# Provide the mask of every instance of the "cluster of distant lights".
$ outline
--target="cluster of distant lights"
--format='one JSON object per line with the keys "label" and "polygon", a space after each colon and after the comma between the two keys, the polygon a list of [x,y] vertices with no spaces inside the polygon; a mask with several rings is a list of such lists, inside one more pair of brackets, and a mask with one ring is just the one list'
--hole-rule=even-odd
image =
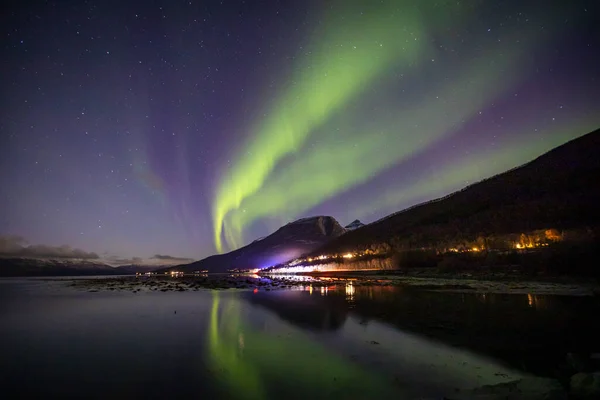
{"label": "cluster of distant lights", "polygon": [[[330,269],[330,264],[319,264],[305,265],[306,262],[311,263],[318,261],[332,260],[337,259],[353,259],[368,255],[374,255],[374,252],[368,250],[360,253],[346,253],[342,255],[321,255],[313,257],[304,258],[299,258],[291,261],[284,266],[279,267],[271,266],[264,268],[258,268],[252,271],[254,273],[265,270],[271,270],[277,273],[303,273],[324,271]],[[533,242],[529,243],[521,242],[516,242],[511,246],[518,250],[523,250],[544,247],[550,245],[546,242]],[[472,252],[476,253],[487,250],[482,246],[474,246],[469,248],[450,248],[445,251],[450,252],[459,253]],[[561,238],[553,237],[547,237],[552,241],[557,241]]]}
{"label": "cluster of distant lights", "polygon": [[[185,275],[186,274],[182,271],[168,271],[163,274],[164,275],[172,277],[181,277]],[[147,272],[143,273],[139,272],[136,272],[136,276],[154,276],[158,275],[157,272]],[[194,270],[193,275],[200,275],[205,276],[208,272],[208,270],[204,270],[202,271],[195,271]]]}
{"label": "cluster of distant lights", "polygon": [[351,259],[375,253],[368,251],[364,252],[356,253],[346,253],[342,255],[321,255],[313,257],[295,259],[291,261],[284,266],[279,267],[273,266],[262,268],[258,268],[251,271],[253,273],[257,273],[260,271],[269,270],[273,270],[279,273],[287,273],[310,272],[325,270],[321,267],[328,266],[328,264],[320,264],[304,265],[305,262],[311,263],[321,261],[340,259]]}
{"label": "cluster of distant lights", "polygon": [[464,252],[478,252],[482,250],[481,248],[477,247],[473,247],[468,249],[463,249],[451,248],[447,250],[450,252],[455,252],[453,253]]}
{"label": "cluster of distant lights", "polygon": [[538,243],[534,244],[530,243],[525,244],[517,243],[515,246],[516,249],[528,249],[533,248],[544,247],[548,246],[548,243]]}
{"label": "cluster of distant lights", "polygon": [[[513,244],[513,247],[518,250],[532,249],[537,248],[550,246],[548,243],[520,243],[518,242]],[[460,253],[465,252],[478,252],[486,250],[484,247],[471,247],[473,248],[460,249],[456,248],[452,248],[448,249],[448,252]]]}
{"label": "cluster of distant lights", "polygon": [[[556,229],[546,229],[531,232],[527,234],[521,234],[521,239],[511,243],[511,247],[517,250],[522,250],[539,248],[548,246],[552,243],[560,242],[564,239],[563,235]],[[476,246],[469,248],[451,248],[446,251],[453,252],[477,252],[485,250],[485,248]]]}

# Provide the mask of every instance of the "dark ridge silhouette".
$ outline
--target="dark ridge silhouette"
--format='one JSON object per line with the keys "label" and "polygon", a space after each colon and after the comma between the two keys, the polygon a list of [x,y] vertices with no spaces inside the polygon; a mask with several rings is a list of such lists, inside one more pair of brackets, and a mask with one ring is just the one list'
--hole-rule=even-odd
{"label": "dark ridge silhouette", "polygon": [[472,240],[479,236],[489,236],[551,228],[562,229],[583,229],[595,235],[600,217],[600,129],[562,145],[523,165],[466,187],[447,196],[414,206],[381,219],[330,241],[312,253],[312,255],[339,253],[370,248],[392,252],[437,245],[451,239],[461,238]]}

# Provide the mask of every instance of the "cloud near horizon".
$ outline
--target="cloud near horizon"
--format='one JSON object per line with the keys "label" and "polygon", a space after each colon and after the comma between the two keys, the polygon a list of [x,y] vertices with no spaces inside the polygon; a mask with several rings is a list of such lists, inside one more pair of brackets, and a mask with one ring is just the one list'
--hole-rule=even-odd
{"label": "cloud near horizon", "polygon": [[29,245],[23,237],[15,235],[0,235],[0,255],[5,256],[43,258],[56,258],[79,259],[100,259],[99,255],[94,252],[87,252],[83,250],[66,245],[59,246],[37,245]]}
{"label": "cloud near horizon", "polygon": [[168,255],[156,254],[149,258],[137,257],[126,258],[115,256],[106,255],[100,256],[94,252],[87,252],[83,250],[66,245],[58,246],[52,246],[40,244],[33,245],[29,245],[26,239],[17,235],[0,235],[0,257],[20,257],[50,259],[54,258],[95,260],[107,263],[113,265],[174,265],[196,261],[193,259]]}
{"label": "cloud near horizon", "polygon": [[118,265],[116,266],[125,265],[138,265],[143,264],[144,260],[143,258],[139,257],[124,258],[116,256],[106,256],[102,258],[108,263],[112,265]]}
{"label": "cloud near horizon", "polygon": [[191,258],[179,257],[168,255],[155,254],[151,257],[147,258],[137,257],[127,258],[123,258],[115,256],[110,256],[106,257],[107,262],[114,265],[175,265],[185,263],[189,263],[195,261],[195,260]]}
{"label": "cloud near horizon", "polygon": [[152,259],[163,260],[172,261],[176,261],[187,262],[194,261],[194,259],[188,258],[177,257],[168,255],[155,254],[152,258]]}

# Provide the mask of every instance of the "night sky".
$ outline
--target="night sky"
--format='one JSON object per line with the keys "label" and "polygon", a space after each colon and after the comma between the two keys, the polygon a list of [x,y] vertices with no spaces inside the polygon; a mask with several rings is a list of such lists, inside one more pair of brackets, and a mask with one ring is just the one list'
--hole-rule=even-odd
{"label": "night sky", "polygon": [[357,218],[367,223],[417,203],[440,196],[533,159],[549,149],[600,127],[600,33],[598,1],[419,1],[342,1],[122,1],[19,1],[1,12],[2,49],[0,149],[0,253],[31,244],[66,251],[84,257],[89,251],[114,264],[151,256],[200,258],[239,247],[295,219],[313,215],[332,215],[344,225]]}

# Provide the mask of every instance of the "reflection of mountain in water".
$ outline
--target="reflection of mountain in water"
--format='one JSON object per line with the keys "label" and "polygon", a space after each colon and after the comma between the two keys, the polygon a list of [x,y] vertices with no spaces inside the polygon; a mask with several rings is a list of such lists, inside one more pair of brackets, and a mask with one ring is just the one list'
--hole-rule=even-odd
{"label": "reflection of mountain in water", "polygon": [[[501,359],[516,367],[542,374],[550,374],[549,368],[560,364],[568,352],[595,352],[600,350],[597,338],[600,337],[600,326],[594,322],[600,310],[600,303],[591,297],[552,296],[438,292],[391,286],[376,286],[364,287],[356,286],[353,295],[353,314],[359,316],[366,325],[372,319],[394,325],[405,331],[412,332],[429,337],[449,345],[464,348]],[[344,293],[330,291],[328,297],[336,296],[343,297]]]}
{"label": "reflection of mountain in water", "polygon": [[247,294],[249,302],[268,309],[276,314],[282,319],[295,325],[305,329],[321,331],[332,331],[340,329],[346,321],[348,312],[347,305],[343,299],[335,297],[330,298],[316,295],[312,297],[308,292],[296,291],[283,291],[279,292],[262,293],[262,292]]}
{"label": "reflection of mountain in water", "polygon": [[[254,307],[242,301],[236,296],[224,295],[214,290],[209,322],[207,343],[209,370],[214,372],[211,378],[220,390],[219,395],[208,398],[246,399],[315,398],[314,394],[335,392],[337,398],[351,399],[392,398],[405,398],[404,389],[395,385],[391,379],[386,378],[369,368],[348,361],[346,357],[331,351],[329,347],[313,339],[313,335],[302,334],[298,329],[285,329],[295,334],[281,335],[278,329],[281,314],[273,314],[260,307]],[[289,296],[280,297],[270,291],[277,303],[289,304]],[[255,320],[263,321],[264,325],[260,330],[252,326]],[[284,307],[276,309],[290,311]]]}

